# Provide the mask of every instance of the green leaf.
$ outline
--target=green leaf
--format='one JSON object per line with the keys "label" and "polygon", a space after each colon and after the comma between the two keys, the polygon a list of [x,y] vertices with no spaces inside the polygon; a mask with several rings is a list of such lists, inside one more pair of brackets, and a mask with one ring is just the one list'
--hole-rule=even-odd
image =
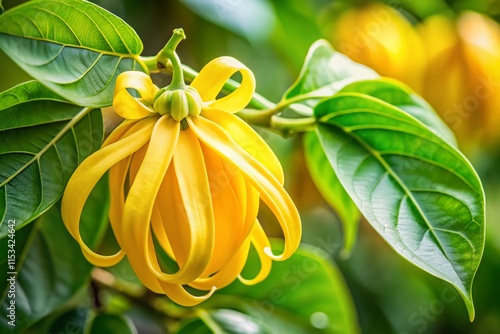
{"label": "green leaf", "polygon": [[348,93],[348,92],[365,94],[381,100],[401,109],[419,120],[431,130],[450,144],[456,147],[457,143],[454,134],[428,103],[414,92],[405,84],[396,80],[387,78],[381,78],[381,79],[361,81],[355,82],[344,87],[339,93]]}
{"label": "green leaf", "polygon": [[[260,325],[264,325],[272,329],[272,333],[310,333],[314,332],[337,333],[359,333],[354,306],[347,287],[340,272],[328,259],[326,254],[319,249],[303,244],[290,259],[282,262],[274,262],[270,275],[262,282],[253,286],[247,286],[237,281],[215,293],[210,300],[201,305],[207,307],[212,303],[226,308],[230,306],[248,314]],[[248,271],[260,267],[259,260],[252,251],[242,276],[249,276]],[[283,249],[283,242],[275,240],[273,244],[273,249]],[[237,301],[235,306],[230,305],[233,300]]]}
{"label": "green leaf", "polygon": [[340,182],[335,172],[330,165],[317,136],[314,132],[309,132],[304,137],[305,160],[312,179],[319,191],[330,206],[336,211],[344,227],[344,247],[342,253],[343,256],[348,256],[352,250],[356,239],[360,215],[359,211],[356,205],[352,200]]}
{"label": "green leaf", "polygon": [[463,297],[471,318],[475,318],[471,292],[473,279],[480,262],[484,246],[484,192],[480,181],[472,166],[458,150],[447,143],[418,120],[405,112],[380,100],[361,94],[343,93],[322,102],[314,109],[320,123],[316,131],[325,152],[340,181],[367,220],[388,243],[402,256],[417,266],[455,286]]}
{"label": "green leaf", "polygon": [[50,333],[63,333],[80,334],[84,334],[87,332],[85,330],[87,325],[88,319],[94,317],[94,312],[86,308],[80,307],[82,308],[74,309],[70,310],[64,313],[56,319],[54,321],[47,332]]}
{"label": "green leaf", "polygon": [[298,104],[292,104],[291,107],[296,111],[307,116],[312,116],[312,111],[310,108],[317,104],[321,98],[332,96],[348,84],[359,80],[374,79],[379,78],[379,75],[371,69],[363,65],[356,63],[344,55],[335,51],[329,43],[325,40],[317,40],[310,48],[305,60],[304,65],[298,79],[285,93],[282,99],[282,102],[286,100],[296,100]]}
{"label": "green leaf", "polygon": [[103,333],[110,334],[136,334],[137,330],[129,318],[123,315],[113,314],[99,314],[94,318],[92,324],[88,327],[90,327],[90,331],[86,331],[90,334],[99,334]]}
{"label": "green leaf", "polygon": [[[59,202],[34,223],[16,232],[16,268],[17,276],[15,288],[16,324],[14,333],[22,333],[25,329],[52,312],[59,309],[88,282],[92,267],[85,259],[79,246],[67,231],[62,221]],[[107,221],[109,202],[107,179],[103,178],[96,186],[85,205],[80,228],[83,239],[92,247],[96,245],[101,240]],[[3,313],[11,299],[7,297],[5,291],[6,287],[2,287],[2,296],[0,314],[0,333],[13,328],[6,323],[8,319]],[[28,238],[21,237],[26,241],[22,244],[17,242],[17,234],[23,235],[23,231],[34,226]],[[11,271],[4,267],[0,266],[1,273]],[[2,239],[0,243],[4,243],[8,239]]]}
{"label": "green leaf", "polygon": [[96,5],[86,1],[76,0],[34,0],[10,9],[0,16],[0,48],[24,70],[55,92],[77,105],[96,108],[111,105],[115,79],[122,72],[132,70],[146,71],[145,65],[138,59],[143,48],[141,40],[132,28],[119,18]]}
{"label": "green leaf", "polygon": [[[103,136],[102,116],[100,110],[94,110],[73,105],[58,96],[37,82],[32,81],[22,84],[0,94],[0,222],[15,220],[18,229],[40,215],[48,209],[61,197],[67,182],[78,165],[88,156],[100,147]],[[7,234],[5,224],[0,223],[0,238]]]}
{"label": "green leaf", "polygon": [[258,323],[246,314],[236,311],[228,309],[206,310],[198,309],[196,313],[198,318],[194,319],[190,319],[182,324],[180,328],[174,333],[181,334],[223,333],[232,334],[265,334],[272,333],[263,325]]}

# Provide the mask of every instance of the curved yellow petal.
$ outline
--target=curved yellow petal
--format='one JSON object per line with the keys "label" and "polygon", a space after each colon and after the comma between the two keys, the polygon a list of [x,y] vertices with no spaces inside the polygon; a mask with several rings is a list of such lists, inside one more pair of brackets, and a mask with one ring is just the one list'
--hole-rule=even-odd
{"label": "curved yellow petal", "polygon": [[85,256],[91,263],[97,266],[110,266],[116,264],[123,258],[124,253],[122,249],[116,254],[108,256],[101,255],[94,252],[85,244],[81,237],[79,230],[80,217],[85,203],[92,189],[105,172],[113,166],[130,155],[144,144],[149,139],[154,123],[154,119],[146,119],[135,125],[135,132],[124,138],[97,151],[82,162],[70,179],[65,190],[62,201],[62,218],[67,229],[80,245]]}
{"label": "curved yellow petal", "polygon": [[[242,110],[250,101],[255,90],[255,79],[253,74],[247,67],[237,60],[231,57],[220,57],[211,61],[206,65],[202,69],[198,75],[193,81],[190,86],[196,89],[199,93],[207,108],[213,108],[232,113]],[[241,72],[242,82],[238,88],[228,95],[220,99],[216,99],[222,88],[228,79],[237,72]]]}
{"label": "curved yellow petal", "polygon": [[246,217],[244,230],[245,230],[246,235],[250,234],[252,230],[259,211],[260,200],[260,196],[259,191],[252,185],[251,180],[245,179],[247,194],[246,199],[247,197],[247,202],[246,207],[247,205]]}
{"label": "curved yellow petal", "polygon": [[172,247],[169,241],[168,236],[165,230],[163,221],[158,203],[159,202],[160,191],[157,196],[157,201],[155,201],[152,214],[151,223],[153,231],[160,245],[163,249],[168,255],[170,257],[175,260],[175,257],[173,252]]}
{"label": "curved yellow petal", "polygon": [[[153,100],[154,96],[159,89],[153,83],[149,75],[138,71],[129,71],[121,73],[117,78],[114,92],[113,107],[118,115],[127,119],[138,119],[143,118],[155,113],[153,109],[149,107],[153,104]],[[133,89],[139,92],[141,98],[136,98],[131,95],[127,89]]]}
{"label": "curved yellow petal", "polygon": [[183,264],[179,263],[180,267],[177,280],[181,280],[185,283],[188,283],[199,277],[206,269],[211,259],[214,246],[215,232],[215,228],[214,215],[207,173],[203,154],[199,140],[190,129],[181,132],[173,161],[174,165],[174,170],[180,193],[181,201],[178,205],[182,203],[189,226],[189,234],[188,239],[183,239],[184,244],[189,240],[189,248]]}
{"label": "curved yellow petal", "polygon": [[160,283],[164,293],[172,300],[178,304],[187,307],[195,306],[206,300],[216,291],[216,286],[212,287],[210,291],[206,294],[201,296],[195,296],[186,291],[182,285],[176,284],[172,284],[161,282]]}
{"label": "curved yellow petal", "polygon": [[261,163],[284,185],[284,172],[278,159],[274,153],[265,141],[245,122],[235,115],[218,111],[204,110],[203,116],[219,125],[246,151]]}
{"label": "curved yellow petal", "polygon": [[115,237],[118,243],[122,249],[121,228],[121,224],[122,216],[125,200],[124,186],[131,160],[130,156],[124,159],[123,159],[109,170],[110,205],[109,218]]}
{"label": "curved yellow petal", "polygon": [[[172,248],[173,254],[172,258],[174,258],[180,267],[184,266],[189,255],[190,247],[190,242],[184,242],[190,239],[190,227],[187,215],[182,202],[180,191],[173,164],[171,164],[168,169],[159,190],[156,201],[162,219],[163,227]],[[167,236],[172,236],[171,239]]]}
{"label": "curved yellow petal", "polygon": [[149,146],[149,140],[148,143],[147,143],[134,153],[131,159],[131,161],[129,169],[129,183],[130,187],[132,185],[141,166]]}
{"label": "curved yellow petal", "polygon": [[242,235],[242,231],[244,220],[241,205],[247,203],[240,203],[230,181],[230,176],[226,172],[219,156],[205,145],[201,145],[209,182],[214,217],[215,229],[214,249],[212,255],[212,259],[206,269],[201,276],[208,276],[222,269],[234,255],[236,251],[240,248],[241,244],[247,235]]}
{"label": "curved yellow petal", "polygon": [[219,271],[213,275],[207,278],[200,278],[189,284],[191,287],[202,290],[208,290],[214,286],[219,289],[224,287],[232,283],[236,279],[243,269],[245,265],[247,259],[250,246],[250,240],[248,237],[247,239],[236,252],[232,254],[230,261]]}
{"label": "curved yellow petal", "polygon": [[245,151],[220,127],[216,124],[202,117],[188,117],[187,121],[191,129],[195,132],[199,139],[212,149],[218,152],[222,156],[239,166],[242,172],[246,175],[253,185],[259,192],[261,197],[277,218],[282,228],[285,239],[285,248],[282,254],[278,255],[272,254],[271,249],[266,249],[267,254],[277,260],[283,260],[290,257],[299,245],[301,236],[301,226],[300,217],[294,204],[278,180],[261,164]]}
{"label": "curved yellow petal", "polygon": [[139,120],[125,120],[117,127],[112,131],[103,143],[102,147],[108,146],[109,145],[117,141],[129,131]]}
{"label": "curved yellow petal", "polygon": [[150,269],[151,264],[144,261],[149,259],[148,252],[148,239],[150,235],[150,224],[153,207],[158,191],[171,160],[180,130],[180,124],[168,116],[162,116],[156,123],[152,132],[150,142],[134,181],[131,185],[125,203],[122,220],[122,234],[123,246],[132,267],[141,281],[152,290],[158,290],[158,281]]}
{"label": "curved yellow petal", "polygon": [[243,284],[248,285],[254,285],[263,281],[269,274],[271,270],[272,264],[272,260],[266,252],[266,249],[270,249],[271,246],[268,238],[258,220],[257,220],[252,231],[249,239],[250,239],[253,245],[256,250],[260,260],[261,266],[259,272],[255,277],[251,279],[247,279],[239,275],[239,279]]}
{"label": "curved yellow petal", "polygon": [[[210,290],[207,294],[199,296],[193,295],[185,290],[181,284],[173,284],[166,282],[158,280],[160,290],[154,292],[162,292],[167,295],[170,299],[179,304],[187,307],[196,305],[206,300],[215,292],[216,288],[214,285],[204,290]],[[154,246],[151,233],[148,233],[148,250],[149,260],[157,271],[161,270],[158,262],[156,254],[154,250]],[[157,213],[153,213],[154,216]]]}

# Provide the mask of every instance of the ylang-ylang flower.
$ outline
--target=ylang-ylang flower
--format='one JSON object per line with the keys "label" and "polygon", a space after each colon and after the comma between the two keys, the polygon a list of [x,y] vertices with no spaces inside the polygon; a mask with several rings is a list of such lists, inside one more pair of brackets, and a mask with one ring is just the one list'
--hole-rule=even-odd
{"label": "ylang-ylang flower", "polygon": [[[244,108],[250,101],[255,89],[255,81],[252,72],[240,62],[230,57],[217,58],[206,65],[189,86],[185,86],[177,56],[172,52],[171,57],[174,70],[172,84],[165,89],[156,88],[148,74],[133,71],[120,74],[117,79],[113,103],[114,111],[126,119],[107,138],[101,149],[83,161],[71,178],[64,193],[62,204],[63,220],[70,233],[79,243],[85,256],[93,265],[105,267],[115,265],[126,255],[139,279],[151,290],[165,294],[177,303],[188,306],[197,304],[209,297],[215,289],[226,286],[237,278],[247,284],[254,284],[263,280],[270,272],[272,259],[283,260],[291,256],[298,246],[301,234],[300,218],[293,203],[283,187],[284,177],[279,161],[269,147],[253,129],[234,114]],[[110,223],[120,248],[115,255],[98,255],[84,243],[79,232],[80,215],[89,194],[97,182],[108,170],[111,196]],[[260,199],[271,209],[281,226],[285,240],[285,248],[281,254],[273,254],[267,237],[257,218]],[[241,273],[252,245],[256,250],[261,261],[260,272],[254,277],[242,277]],[[227,96],[217,98],[224,84],[235,72],[240,72],[242,79],[240,86]],[[159,265],[157,244],[178,264],[178,271],[169,271]],[[192,294],[186,290],[186,285],[207,292],[202,296]]]}

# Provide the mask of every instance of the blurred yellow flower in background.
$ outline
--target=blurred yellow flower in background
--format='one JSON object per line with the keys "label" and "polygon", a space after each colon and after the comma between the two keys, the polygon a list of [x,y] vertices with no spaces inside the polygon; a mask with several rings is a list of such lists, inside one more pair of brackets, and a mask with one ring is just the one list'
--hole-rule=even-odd
{"label": "blurred yellow flower in background", "polygon": [[[208,63],[188,87],[181,84],[161,90],[153,84],[149,76],[141,72],[124,72],[117,79],[113,104],[115,112],[127,119],[110,134],[100,150],[89,157],[80,165],[69,181],[63,197],[62,212],[64,222],[71,235],[80,243],[83,253],[92,264],[99,266],[111,266],[117,263],[126,255],[139,279],[151,290],[165,294],[177,303],[187,306],[198,304],[210,296],[216,288],[225,287],[238,277],[245,284],[254,284],[263,280],[270,271],[272,259],[283,260],[291,256],[298,246],[301,238],[301,224],[298,211],[283,187],[284,177],[280,162],[265,142],[250,126],[233,114],[247,106],[256,88],[253,73],[237,60],[223,56]],[[113,255],[100,255],[91,250],[81,238],[79,230],[80,215],[89,194],[96,183],[109,169],[111,196],[110,223],[121,250]],[[273,255],[269,241],[257,218],[260,198],[271,209],[281,226],[285,240],[285,249],[281,255]],[[260,272],[253,278],[245,279],[240,274],[246,262],[251,245],[255,247],[261,262]],[[234,92],[222,98],[217,98],[225,82],[236,72],[241,72],[242,82]],[[158,260],[154,239],[178,266],[177,271],[163,269]],[[196,296],[185,290],[185,285],[210,292],[203,296]],[[130,94],[134,90],[140,97]]]}
{"label": "blurred yellow flower in background", "polygon": [[334,24],[332,38],[332,43],[335,48],[355,61],[371,67],[381,75],[401,80],[418,92],[422,92],[422,75],[425,68],[425,55],[422,43],[412,24],[405,19],[398,11],[391,7],[380,3],[372,3],[367,5],[351,8],[344,12]]}
{"label": "blurred yellow flower in background", "polygon": [[500,122],[500,27],[496,22],[484,15],[473,12],[464,12],[456,19],[437,14],[426,19],[419,29],[427,54],[427,67],[423,95],[439,113],[457,135],[460,144],[466,148],[478,144],[479,140],[484,139],[486,143],[494,143],[498,137]]}
{"label": "blurred yellow flower in background", "polygon": [[415,27],[395,9],[381,3],[371,3],[362,6],[352,7],[344,12],[334,24],[332,42],[336,49],[353,59],[376,70],[381,75],[397,79],[407,84],[428,101],[457,135],[461,148],[467,151],[479,144],[497,145],[500,121],[500,25],[489,17],[472,11],[463,12],[455,18],[442,13],[434,14]]}

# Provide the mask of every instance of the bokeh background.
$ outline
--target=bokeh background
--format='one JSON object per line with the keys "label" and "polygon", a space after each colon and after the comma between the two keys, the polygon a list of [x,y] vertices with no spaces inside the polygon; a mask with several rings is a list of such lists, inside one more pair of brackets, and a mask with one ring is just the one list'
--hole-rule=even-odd
{"label": "bokeh background", "polygon": [[[135,29],[144,42],[144,55],[154,55],[165,44],[174,28],[183,27],[188,38],[179,46],[178,51],[184,63],[197,70],[216,56],[230,55],[244,62],[256,75],[258,92],[276,103],[298,75],[309,46],[318,39],[325,38],[339,51],[387,76],[403,81],[428,100],[457,135],[460,146],[478,171],[485,187],[487,203],[487,232],[484,256],[476,277],[473,291],[476,309],[476,320],[470,324],[463,301],[452,287],[417,269],[395,254],[365,221],[361,222],[357,243],[350,257],[342,256],[342,229],[337,217],[321,198],[308,176],[302,155],[302,142],[300,136],[286,140],[266,131],[260,132],[280,157],[287,174],[287,186],[302,214],[304,229],[303,241],[324,249],[341,269],[355,302],[362,333],[500,333],[500,229],[497,223],[500,217],[500,39],[500,0],[390,0],[386,2],[337,0],[95,0],[94,2],[121,17]],[[30,78],[0,51],[0,92]],[[23,2],[4,0],[6,9]]]}

